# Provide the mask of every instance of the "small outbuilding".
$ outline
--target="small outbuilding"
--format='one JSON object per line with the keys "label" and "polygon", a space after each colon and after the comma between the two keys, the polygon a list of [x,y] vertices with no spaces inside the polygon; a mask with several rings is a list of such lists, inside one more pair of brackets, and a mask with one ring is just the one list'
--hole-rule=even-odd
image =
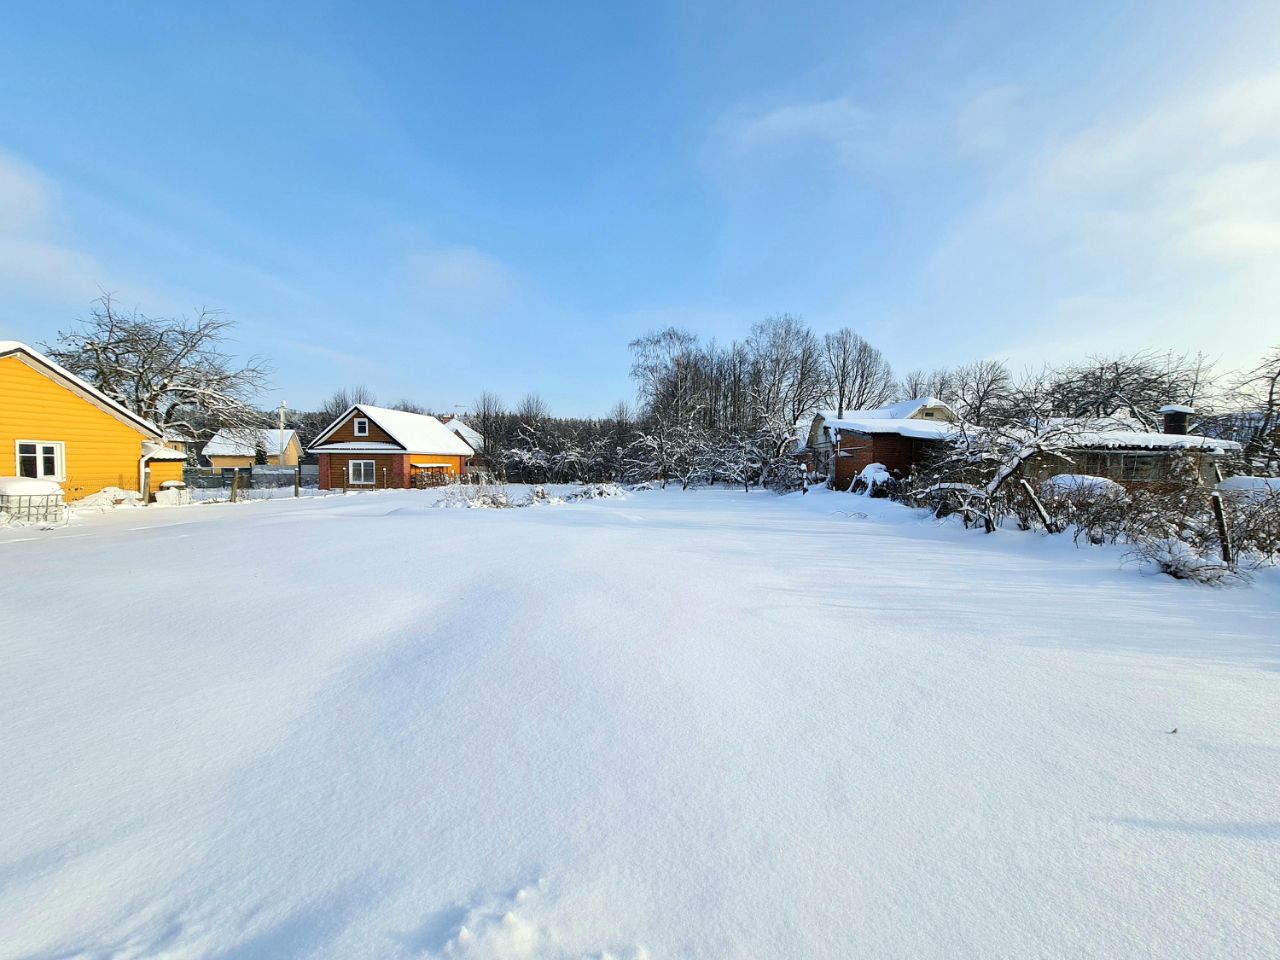
{"label": "small outbuilding", "polygon": [[810,427],[807,445],[812,468],[818,475],[827,477],[834,489],[847,490],[866,467],[877,462],[893,473],[905,476],[955,438],[959,430],[959,418],[950,406],[937,398],[921,397],[877,408],[844,412],[820,410],[814,417]]}
{"label": "small outbuilding", "polygon": [[206,444],[201,455],[206,458],[214,471],[229,473],[239,470],[247,470],[259,463],[282,467],[296,467],[302,456],[302,447],[295,431],[290,429],[262,428],[224,429],[217,432]]}

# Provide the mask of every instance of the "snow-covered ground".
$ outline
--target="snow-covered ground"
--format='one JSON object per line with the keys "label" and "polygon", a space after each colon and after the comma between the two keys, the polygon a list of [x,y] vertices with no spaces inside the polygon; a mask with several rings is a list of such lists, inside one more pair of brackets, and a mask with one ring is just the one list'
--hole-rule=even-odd
{"label": "snow-covered ground", "polygon": [[934,524],[886,502],[816,491],[806,497],[704,490],[510,510],[435,510],[426,491],[119,511],[51,530],[0,531],[0,956],[7,958],[581,957],[652,958],[1276,957],[1280,941],[1280,582],[1213,590],[1118,568],[1116,552],[1027,534],[984,536]]}

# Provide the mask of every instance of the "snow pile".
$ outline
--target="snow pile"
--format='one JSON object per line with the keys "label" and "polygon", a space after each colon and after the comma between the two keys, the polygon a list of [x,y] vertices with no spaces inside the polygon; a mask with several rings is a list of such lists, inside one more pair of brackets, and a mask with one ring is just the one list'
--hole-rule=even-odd
{"label": "snow pile", "polygon": [[891,482],[892,478],[888,470],[882,463],[871,463],[860,472],[859,477],[868,493],[878,485]]}
{"label": "snow pile", "polygon": [[95,493],[80,499],[73,504],[74,509],[97,510],[111,509],[119,506],[133,507],[139,506],[143,503],[141,495],[138,491],[126,490],[118,487],[108,486]]}
{"label": "snow pile", "polygon": [[1108,478],[1082,474],[1059,474],[1045,480],[1041,485],[1041,495],[1047,498],[1070,496],[1084,496],[1098,498],[1123,498],[1126,494],[1125,488],[1120,484]]}
{"label": "snow pile", "polygon": [[1250,497],[1257,497],[1280,496],[1280,478],[1272,477],[1234,476],[1224,480],[1217,485],[1218,490],[1228,494]]}
{"label": "snow pile", "polygon": [[59,484],[51,480],[37,479],[22,477],[0,477],[0,497],[9,497],[48,496],[61,495],[62,490]]}

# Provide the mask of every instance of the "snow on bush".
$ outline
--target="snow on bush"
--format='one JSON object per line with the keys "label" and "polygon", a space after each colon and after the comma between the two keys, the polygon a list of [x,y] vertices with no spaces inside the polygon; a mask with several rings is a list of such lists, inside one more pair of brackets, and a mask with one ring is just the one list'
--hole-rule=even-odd
{"label": "snow on bush", "polygon": [[1232,579],[1242,579],[1241,575],[1222,561],[1197,551],[1188,543],[1175,539],[1141,541],[1134,544],[1128,556],[1158,572],[1182,580],[1188,580],[1211,585],[1220,585]]}
{"label": "snow on bush", "polygon": [[1041,485],[1041,495],[1046,498],[1081,494],[1085,494],[1095,497],[1124,497],[1125,491],[1122,485],[1107,478],[1082,474],[1061,474],[1046,479]]}
{"label": "snow on bush", "polygon": [[435,505],[442,508],[483,509],[502,509],[511,508],[519,505],[510,495],[505,486],[498,484],[480,483],[478,484],[451,484],[445,488],[443,494]]}
{"label": "snow on bush", "polygon": [[625,496],[626,492],[621,485],[614,483],[594,483],[584,485],[583,488],[564,497],[565,501],[603,499],[608,498]]}

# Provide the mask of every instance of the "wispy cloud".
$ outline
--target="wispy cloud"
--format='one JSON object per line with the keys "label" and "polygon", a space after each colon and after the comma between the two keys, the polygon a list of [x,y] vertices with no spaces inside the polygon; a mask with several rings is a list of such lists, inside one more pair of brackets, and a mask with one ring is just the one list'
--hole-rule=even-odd
{"label": "wispy cloud", "polygon": [[738,155],[803,148],[824,147],[833,150],[840,159],[849,160],[859,155],[868,145],[871,119],[867,111],[847,97],[836,97],[830,99],[782,105],[762,113],[733,115],[723,118],[717,126],[716,133],[732,152]]}
{"label": "wispy cloud", "polygon": [[404,288],[410,303],[417,308],[440,310],[455,314],[475,315],[494,311],[505,305],[516,287],[511,273],[498,259],[475,248],[464,246],[433,246],[412,250],[406,255],[404,267]]}
{"label": "wispy cloud", "polygon": [[105,274],[102,266],[94,256],[66,242],[60,235],[61,211],[57,188],[50,179],[13,156],[0,152],[0,280],[11,292],[32,297],[65,301],[69,294],[73,299],[86,300],[94,296]]}
{"label": "wispy cloud", "polygon": [[1194,97],[1157,106],[1144,116],[1124,118],[1089,128],[1051,151],[1040,167],[1037,184],[1044,196],[1075,204],[1084,214],[1081,224],[1122,249],[1142,249],[1180,258],[1213,260],[1228,265],[1280,254],[1280,71],[1271,71],[1213,87]]}

